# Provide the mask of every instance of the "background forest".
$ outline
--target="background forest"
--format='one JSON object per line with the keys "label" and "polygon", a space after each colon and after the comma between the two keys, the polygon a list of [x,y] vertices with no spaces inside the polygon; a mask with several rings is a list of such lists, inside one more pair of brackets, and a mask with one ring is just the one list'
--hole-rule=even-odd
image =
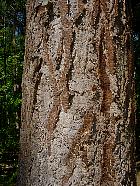
{"label": "background forest", "polygon": [[19,137],[20,119],[21,97],[21,90],[22,70],[24,55],[24,47],[25,25],[25,0],[18,0],[6,1],[0,0],[0,185],[10,185],[14,183],[16,179],[17,167],[18,156],[19,146]]}
{"label": "background forest", "polygon": [[[24,49],[25,27],[25,0],[16,0],[6,1],[0,0],[0,185],[13,185],[16,181],[17,172],[18,166],[19,138],[19,133],[21,118],[20,114],[21,106],[21,92],[22,70],[24,58]],[[137,162],[140,162],[140,99],[140,30],[139,26],[140,22],[140,5],[139,0],[133,0],[130,8],[133,10],[132,26],[133,32],[133,39],[135,62],[135,68],[136,90],[136,94],[137,110],[136,115],[137,119],[136,132],[136,158]],[[139,163],[137,163],[137,167],[140,168]]]}

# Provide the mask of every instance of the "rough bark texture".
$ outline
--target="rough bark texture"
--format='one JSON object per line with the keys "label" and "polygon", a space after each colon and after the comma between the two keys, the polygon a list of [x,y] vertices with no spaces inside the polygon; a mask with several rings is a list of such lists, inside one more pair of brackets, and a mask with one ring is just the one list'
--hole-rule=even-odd
{"label": "rough bark texture", "polygon": [[134,140],[135,106],[134,96],[133,59],[131,43],[131,33],[129,23],[129,13],[128,6],[125,0],[50,0],[46,1],[28,0],[27,5],[26,49],[23,80],[23,98],[22,113],[21,142],[19,186],[115,186],[135,186]]}

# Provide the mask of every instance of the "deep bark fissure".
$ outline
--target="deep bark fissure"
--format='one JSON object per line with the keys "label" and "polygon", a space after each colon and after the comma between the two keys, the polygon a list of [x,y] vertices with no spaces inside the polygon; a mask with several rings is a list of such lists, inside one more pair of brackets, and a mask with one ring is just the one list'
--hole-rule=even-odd
{"label": "deep bark fissure", "polygon": [[101,112],[106,113],[108,110],[109,112],[111,101],[112,103],[112,93],[110,89],[110,81],[108,76],[106,72],[106,66],[107,68],[106,61],[106,55],[102,52],[106,49],[103,47],[104,43],[103,45],[104,36],[102,35],[105,35],[105,31],[103,28],[103,31],[101,33],[101,37],[98,50],[99,50],[99,57],[98,55],[99,61],[99,77],[101,85],[101,86],[103,93],[103,99],[101,107]]}
{"label": "deep bark fissure", "polygon": [[70,170],[71,174],[70,172],[69,175],[63,177],[63,181],[62,182],[64,185],[68,183],[69,178],[73,175],[75,167],[75,165],[73,168],[73,162],[75,162],[75,160],[76,156],[80,155],[80,157],[85,164],[87,168],[91,165],[91,159],[90,161],[87,157],[87,152],[86,145],[92,143],[91,140],[92,133],[91,135],[92,127],[92,123],[96,120],[95,116],[92,111],[92,109],[86,112],[85,113],[83,117],[84,123],[82,127],[82,128],[79,129],[74,139],[72,140],[70,150],[69,148],[69,153],[68,153],[66,158],[65,161],[67,165]]}

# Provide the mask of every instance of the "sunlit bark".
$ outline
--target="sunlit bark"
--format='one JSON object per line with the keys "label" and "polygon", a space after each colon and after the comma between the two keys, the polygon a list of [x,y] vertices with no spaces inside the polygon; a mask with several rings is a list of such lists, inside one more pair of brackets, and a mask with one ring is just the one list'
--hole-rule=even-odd
{"label": "sunlit bark", "polygon": [[107,185],[112,186],[123,186],[135,185],[134,139],[135,113],[133,66],[133,59],[131,43],[131,32],[129,24],[129,13],[128,6],[124,0],[68,0],[54,0],[42,1],[42,4],[34,0],[28,0],[27,5],[26,48],[23,81],[23,97],[22,112],[21,143],[20,165],[19,185],[49,186],[103,186]]}

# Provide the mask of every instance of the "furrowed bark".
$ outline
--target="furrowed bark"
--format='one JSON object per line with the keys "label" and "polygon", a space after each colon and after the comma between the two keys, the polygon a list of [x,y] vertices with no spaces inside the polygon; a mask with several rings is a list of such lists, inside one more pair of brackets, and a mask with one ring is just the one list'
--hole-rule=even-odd
{"label": "furrowed bark", "polygon": [[135,171],[134,150],[135,142],[134,138],[135,118],[134,79],[133,55],[132,51],[130,21],[128,6],[125,0],[87,0],[51,0],[39,2],[34,0],[27,0],[26,48],[23,81],[23,96],[22,111],[21,144],[20,161],[19,165],[20,169],[18,185],[23,186],[29,185],[40,186],[103,186],[107,185],[112,186],[123,186],[136,185],[135,178]]}

